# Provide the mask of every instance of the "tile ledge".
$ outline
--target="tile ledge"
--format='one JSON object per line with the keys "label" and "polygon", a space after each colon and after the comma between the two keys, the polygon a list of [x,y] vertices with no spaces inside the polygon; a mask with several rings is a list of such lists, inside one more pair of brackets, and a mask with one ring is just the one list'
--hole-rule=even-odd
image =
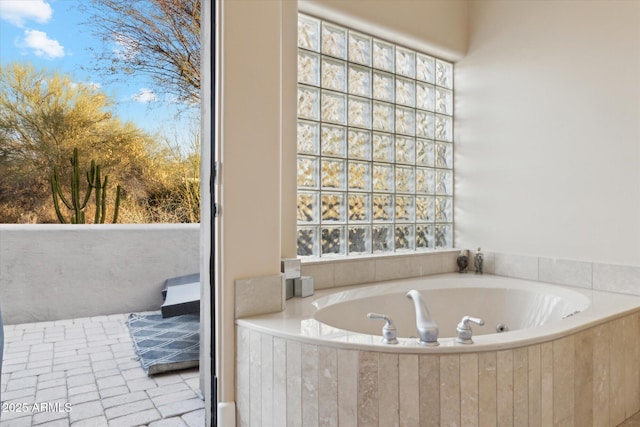
{"label": "tile ledge", "polygon": [[446,249],[439,249],[426,251],[412,252],[397,252],[385,254],[371,254],[357,255],[338,257],[312,258],[297,258],[301,261],[302,265],[320,265],[330,263],[342,263],[354,261],[386,259],[408,257],[429,256],[433,256],[441,254],[458,253],[464,249],[452,248],[448,248]]}

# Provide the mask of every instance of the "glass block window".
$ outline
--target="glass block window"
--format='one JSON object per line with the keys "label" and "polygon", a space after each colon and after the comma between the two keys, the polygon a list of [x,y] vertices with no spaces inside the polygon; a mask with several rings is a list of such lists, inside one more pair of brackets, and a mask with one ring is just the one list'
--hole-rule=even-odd
{"label": "glass block window", "polygon": [[317,257],[411,251],[452,247],[453,229],[453,64],[413,50],[303,14],[298,15],[297,182],[297,254],[303,257]]}

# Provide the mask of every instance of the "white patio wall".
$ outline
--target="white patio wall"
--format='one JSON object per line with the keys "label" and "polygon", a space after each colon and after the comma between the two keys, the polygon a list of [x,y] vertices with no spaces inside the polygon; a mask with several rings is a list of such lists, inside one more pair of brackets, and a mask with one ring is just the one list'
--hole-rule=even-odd
{"label": "white patio wall", "polygon": [[16,225],[0,224],[0,305],[5,324],[34,322],[153,310],[158,310],[162,302],[161,291],[167,278],[199,272],[199,224],[93,225]]}

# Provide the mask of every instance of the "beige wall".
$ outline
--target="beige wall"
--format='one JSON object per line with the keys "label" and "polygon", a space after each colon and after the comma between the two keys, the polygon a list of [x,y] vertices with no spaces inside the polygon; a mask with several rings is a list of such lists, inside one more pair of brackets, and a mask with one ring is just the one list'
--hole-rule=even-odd
{"label": "beige wall", "polygon": [[468,53],[456,66],[456,212],[456,245],[504,252],[612,263],[640,265],[640,1],[470,1],[470,28]]}
{"label": "beige wall", "polygon": [[[221,210],[219,234],[219,268],[217,272],[218,287],[216,291],[219,307],[217,315],[218,371],[220,379],[220,399],[224,402],[235,401],[234,357],[235,353],[233,300],[234,280],[278,273],[280,256],[295,256],[295,166],[296,56],[297,2],[285,0],[226,0],[220,2],[219,97],[217,158],[222,164],[222,173],[218,187]],[[425,38],[421,42],[447,53],[448,57],[460,57],[466,49],[466,3],[462,1],[392,2],[331,2],[315,2],[333,19],[341,13],[348,13],[356,23],[372,22],[391,30],[402,31],[409,47],[417,38]],[[446,34],[437,36],[434,26],[438,26]],[[378,31],[368,26],[368,31]]]}

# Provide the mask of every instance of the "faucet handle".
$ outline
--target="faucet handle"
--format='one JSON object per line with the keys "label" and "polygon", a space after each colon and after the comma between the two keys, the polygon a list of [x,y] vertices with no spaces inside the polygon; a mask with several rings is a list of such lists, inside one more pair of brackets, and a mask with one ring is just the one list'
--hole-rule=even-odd
{"label": "faucet handle", "polygon": [[382,329],[383,343],[388,344],[398,344],[397,335],[397,330],[391,318],[387,315],[370,312],[367,315],[368,318],[374,320],[385,320],[385,324]]}
{"label": "faucet handle", "polygon": [[473,344],[472,335],[472,329],[468,322],[471,322],[481,326],[484,325],[484,321],[482,319],[469,316],[464,316],[461,320],[457,326],[456,330],[458,335],[456,341],[463,344]]}

